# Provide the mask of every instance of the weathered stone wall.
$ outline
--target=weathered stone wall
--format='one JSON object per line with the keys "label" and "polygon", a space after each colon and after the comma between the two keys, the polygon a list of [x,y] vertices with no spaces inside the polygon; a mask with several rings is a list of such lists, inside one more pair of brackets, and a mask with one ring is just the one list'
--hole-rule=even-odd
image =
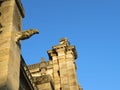
{"label": "weathered stone wall", "polygon": [[47,83],[39,84],[38,86],[39,90],[53,90],[52,86],[51,88],[51,83],[49,82]]}
{"label": "weathered stone wall", "polygon": [[16,0],[3,0],[3,2],[1,4],[0,11],[1,15],[0,18],[0,22],[2,26],[2,32],[0,34],[0,90],[18,90],[19,88],[19,80],[20,64],[20,49],[18,45],[16,44],[15,39],[16,33],[21,30],[21,23],[22,17],[20,11],[16,2]]}

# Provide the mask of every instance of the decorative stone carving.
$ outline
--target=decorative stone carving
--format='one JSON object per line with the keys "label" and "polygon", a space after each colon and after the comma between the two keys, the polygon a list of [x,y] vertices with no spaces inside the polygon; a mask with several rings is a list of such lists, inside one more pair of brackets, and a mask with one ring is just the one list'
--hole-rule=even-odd
{"label": "decorative stone carving", "polygon": [[67,38],[63,38],[60,40],[60,44],[64,44],[68,46],[70,45],[70,43]]}
{"label": "decorative stone carving", "polygon": [[41,75],[45,75],[47,70],[47,65],[44,58],[42,56],[40,66]]}
{"label": "decorative stone carving", "polygon": [[29,29],[31,30],[27,30],[19,32],[16,34],[16,40],[14,41],[19,42],[20,40],[24,40],[29,38],[33,35],[35,34],[39,34],[39,31],[35,29]]}
{"label": "decorative stone carving", "polygon": [[50,82],[51,80],[51,76],[49,75],[42,75],[42,76],[34,78],[34,79],[36,83],[36,84],[40,84]]}

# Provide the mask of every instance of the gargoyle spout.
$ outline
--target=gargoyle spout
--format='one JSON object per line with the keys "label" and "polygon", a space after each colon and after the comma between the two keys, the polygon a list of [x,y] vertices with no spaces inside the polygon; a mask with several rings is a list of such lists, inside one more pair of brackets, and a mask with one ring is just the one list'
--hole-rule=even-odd
{"label": "gargoyle spout", "polygon": [[24,40],[29,38],[35,34],[39,34],[39,31],[36,29],[30,29],[28,30],[22,31],[17,33],[16,36],[16,42],[21,41],[19,40]]}

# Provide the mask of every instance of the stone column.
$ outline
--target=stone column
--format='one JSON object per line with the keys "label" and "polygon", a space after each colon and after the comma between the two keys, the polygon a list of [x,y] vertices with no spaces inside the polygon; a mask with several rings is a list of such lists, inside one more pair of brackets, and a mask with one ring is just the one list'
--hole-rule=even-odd
{"label": "stone column", "polygon": [[70,90],[79,90],[78,85],[78,83],[76,75],[76,68],[75,59],[77,58],[75,48],[74,46],[70,46],[69,45],[68,50],[66,54],[66,59],[68,74],[69,82]]}
{"label": "stone column", "polygon": [[66,48],[61,45],[61,48],[57,49],[56,51],[58,54],[59,67],[60,77],[60,81],[62,82],[60,82],[62,90],[70,90],[70,87],[68,83],[69,83],[68,78],[68,74],[66,60]]}
{"label": "stone column", "polygon": [[55,89],[56,90],[60,90],[60,78],[59,71],[58,60],[56,52],[53,51],[55,50],[49,50],[48,52],[50,59],[51,61],[52,59],[53,65],[53,78]]}
{"label": "stone column", "polygon": [[20,48],[18,44],[17,45],[15,41],[16,33],[21,30],[21,25],[22,17],[24,17],[24,13],[22,7],[22,6],[19,0],[1,0],[0,3],[0,22],[1,26],[0,37],[0,90],[18,90],[19,88],[19,80],[20,64]]}

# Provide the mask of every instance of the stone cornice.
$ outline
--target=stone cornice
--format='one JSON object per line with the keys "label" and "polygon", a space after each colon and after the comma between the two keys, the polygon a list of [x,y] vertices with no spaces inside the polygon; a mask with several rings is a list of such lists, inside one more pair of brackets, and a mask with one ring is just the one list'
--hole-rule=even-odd
{"label": "stone cornice", "polygon": [[[29,70],[37,68],[40,68],[41,61],[40,63],[32,64],[33,65],[28,65]],[[52,63],[51,61],[46,61],[47,67],[47,68],[51,68],[49,67],[53,68],[51,67]]]}
{"label": "stone cornice", "polygon": [[37,64],[28,65],[29,70],[36,68],[39,68],[40,64],[41,63],[37,63]]}

